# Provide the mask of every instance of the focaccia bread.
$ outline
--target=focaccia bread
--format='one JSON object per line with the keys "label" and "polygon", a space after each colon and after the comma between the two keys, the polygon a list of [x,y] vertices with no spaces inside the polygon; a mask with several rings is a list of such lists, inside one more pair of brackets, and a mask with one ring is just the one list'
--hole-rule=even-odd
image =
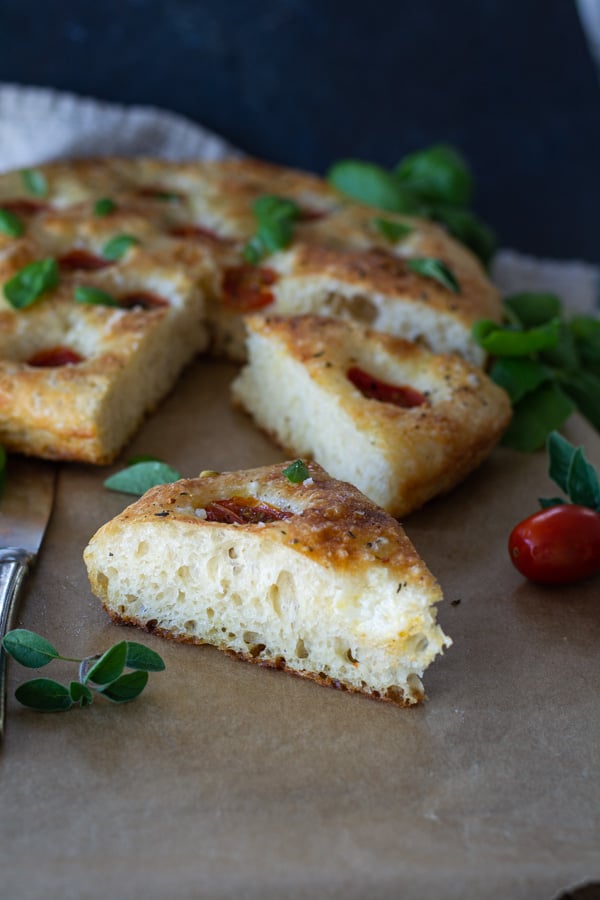
{"label": "focaccia bread", "polygon": [[507,425],[511,414],[509,397],[479,369],[454,355],[435,354],[417,344],[374,331],[351,322],[312,316],[288,317],[262,317],[257,315],[247,318],[249,362],[232,385],[233,396],[288,453],[312,457],[336,478],[349,481],[394,516],[405,516],[436,495],[454,487],[489,455]]}
{"label": "focaccia bread", "polygon": [[[481,364],[484,354],[471,340],[471,326],[477,318],[501,319],[500,297],[473,256],[435,224],[385,213],[386,221],[407,226],[402,240],[389,241],[374,224],[379,212],[343,197],[318,177],[253,160],[177,163],[142,158],[93,160],[53,164],[0,176],[0,309],[6,328],[0,340],[0,370],[23,383],[0,394],[0,440],[13,450],[59,458],[104,462],[111,460],[145,414],[169,390],[182,367],[195,354],[209,348],[234,360],[244,359],[245,314],[258,310],[285,315],[309,312],[359,320],[383,331],[426,343],[435,349],[456,352]],[[42,373],[31,374],[31,358],[21,345],[29,328],[37,334],[45,330],[61,346],[71,340],[76,313],[54,313],[74,301],[75,289],[82,286],[115,294],[119,303],[146,313],[150,332],[159,318],[153,298],[168,299],[160,339],[138,340],[143,329],[139,315],[127,349],[128,321],[122,326],[118,366],[110,365],[104,347],[88,353],[112,398],[122,389],[115,380],[117,371],[130,370],[130,403],[120,405],[128,420],[118,428],[95,421],[94,401],[72,400],[87,409],[85,422],[73,417],[62,430],[67,394],[90,391],[82,364],[72,357],[67,373],[59,355],[46,357],[47,387]],[[293,201],[298,211],[289,244],[250,264],[245,249],[258,230],[253,202],[267,194]],[[6,289],[42,259],[56,266],[58,276],[26,306],[14,308]],[[410,262],[423,257],[439,259],[454,275],[456,290],[410,269]],[[102,316],[77,305],[83,328],[100,339]],[[134,383],[145,365],[155,369],[154,389]],[[60,323],[69,321],[69,333],[56,336]],[[64,403],[55,408],[58,383]],[[115,311],[109,307],[105,321],[113,323]],[[44,417],[27,418],[44,406]],[[80,445],[71,432],[84,433]]]}
{"label": "focaccia bread", "polygon": [[285,464],[215,475],[153,488],[95,534],[84,553],[91,586],[112,618],[179,641],[210,644],[246,660],[292,672],[324,684],[404,705],[414,704],[424,697],[420,676],[435,656],[451,643],[436,623],[435,604],[442,599],[440,588],[398,523],[350,485],[333,479],[316,463],[309,464],[309,477],[295,484],[284,474]]}

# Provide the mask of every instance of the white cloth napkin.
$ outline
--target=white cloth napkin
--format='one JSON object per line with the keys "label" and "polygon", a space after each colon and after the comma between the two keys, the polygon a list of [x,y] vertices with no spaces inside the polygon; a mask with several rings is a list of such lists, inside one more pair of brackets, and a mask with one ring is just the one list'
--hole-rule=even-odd
{"label": "white cloth napkin", "polygon": [[[152,107],[127,107],[42,88],[0,84],[0,172],[59,159],[109,155],[133,156],[138,155],[157,156],[174,160],[196,158],[217,159],[242,153],[218,135],[176,114]],[[538,290],[556,292],[570,308],[578,312],[597,312],[600,307],[600,272],[594,265],[576,261],[541,260],[523,255],[513,250],[499,250],[492,265],[492,277],[503,294],[526,290]]]}

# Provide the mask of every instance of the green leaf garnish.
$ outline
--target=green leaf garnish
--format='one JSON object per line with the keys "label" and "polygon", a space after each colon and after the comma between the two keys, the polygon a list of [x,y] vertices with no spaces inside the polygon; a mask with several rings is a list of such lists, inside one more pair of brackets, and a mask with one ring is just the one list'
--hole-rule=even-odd
{"label": "green leaf garnish", "polygon": [[9,210],[0,208],[0,232],[1,232],[9,237],[16,238],[22,235],[24,231],[24,225],[20,218],[13,212]]}
{"label": "green leaf garnish", "polygon": [[4,648],[9,655],[22,665],[31,668],[39,668],[44,666],[60,656],[57,650],[48,640],[37,634],[26,629],[14,629],[6,634],[2,642]]}
{"label": "green leaf garnish", "polygon": [[546,383],[528,393],[514,406],[513,417],[501,440],[504,445],[523,452],[532,452],[542,447],[549,432],[560,427],[576,407],[555,383]]}
{"label": "green leaf garnish", "polygon": [[283,470],[282,474],[292,483],[302,483],[311,476],[308,468],[304,462],[299,458]]}
{"label": "green leaf garnish", "polygon": [[117,301],[113,296],[106,292],[96,288],[85,286],[76,286],[74,292],[74,298],[77,303],[85,304],[111,306],[112,307],[118,307],[119,305]]}
{"label": "green leaf garnish", "polygon": [[497,242],[493,231],[471,211],[447,205],[436,204],[430,207],[429,217],[435,221],[445,225],[450,234],[473,251],[486,267],[489,265],[497,247]]}
{"label": "green leaf garnish", "polygon": [[560,331],[560,322],[557,318],[545,324],[537,327],[524,330],[501,326],[490,320],[480,320],[474,323],[472,330],[472,335],[475,341],[489,353],[495,356],[522,356],[555,347],[558,343]]}
{"label": "green leaf garnish", "polygon": [[[547,448],[549,460],[549,476],[564,492],[572,503],[583,505],[600,512],[600,480],[595,469],[586,459],[583,447],[576,447],[557,432],[551,432],[547,440]],[[546,506],[566,502],[560,498],[552,498],[548,500],[540,500],[541,506]]]}
{"label": "green leaf garnish", "polygon": [[366,204],[393,212],[417,215],[421,212],[422,207],[412,190],[400,184],[397,178],[391,173],[378,165],[353,159],[337,161],[328,171],[327,178],[332,185],[344,194]]}
{"label": "green leaf garnish", "polygon": [[48,192],[48,185],[45,176],[41,170],[30,168],[21,171],[21,178],[26,189],[31,195],[38,197],[46,196]]}
{"label": "green leaf garnish", "polygon": [[125,667],[127,656],[127,641],[122,641],[107,650],[89,669],[84,678],[84,684],[90,681],[97,685],[107,685],[114,681],[120,677]]}
{"label": "green leaf garnish", "polygon": [[40,711],[52,712],[68,710],[73,704],[69,689],[63,685],[53,680],[44,678],[37,678],[21,684],[15,691],[15,697],[24,706]]}
{"label": "green leaf garnish", "polygon": [[[63,711],[75,706],[84,707],[93,703],[94,693],[100,694],[113,702],[126,702],[132,700],[140,694],[148,680],[148,673],[164,670],[164,662],[157,653],[141,644],[134,642],[120,641],[99,656],[80,659],[61,655],[51,643],[41,636],[25,629],[16,629],[7,633],[2,642],[7,653],[24,666],[39,668],[55,659],[79,663],[79,680],[70,682],[68,687],[50,679],[40,678],[26,682],[17,688],[15,696],[24,706],[43,711]],[[124,673],[125,667],[134,671]]]}
{"label": "green leaf garnish", "polygon": [[529,392],[534,390],[552,377],[550,370],[544,365],[533,358],[525,357],[501,357],[496,359],[490,371],[490,378],[507,392],[513,405]]}
{"label": "green leaf garnish", "polygon": [[581,369],[575,372],[557,373],[556,377],[565,392],[577,406],[580,412],[584,415],[597,431],[600,431],[600,377]]}
{"label": "green leaf garnish", "polygon": [[150,461],[137,463],[116,473],[105,480],[103,485],[108,489],[124,493],[141,496],[149,489],[157,485],[171,483],[178,480],[183,476],[175,469],[163,462]]}
{"label": "green leaf garnish", "polygon": [[435,145],[405,157],[397,166],[395,174],[400,183],[409,186],[414,192],[430,201],[439,201],[464,207],[470,202],[473,188],[471,174],[465,161],[458,151],[447,145]]}
{"label": "green leaf garnish", "polygon": [[113,702],[118,703],[130,702],[134,699],[142,692],[146,685],[149,677],[147,671],[141,670],[123,675],[101,689],[102,695]]}
{"label": "green leaf garnish", "polygon": [[60,278],[58,264],[54,258],[33,261],[21,269],[18,273],[5,283],[3,288],[4,296],[15,309],[22,309],[31,305],[45,292],[58,286]]}
{"label": "green leaf garnish", "polygon": [[442,261],[438,259],[430,257],[425,257],[421,258],[414,258],[406,260],[407,267],[418,274],[436,281],[454,293],[460,293],[460,286],[455,276],[448,266]]}
{"label": "green leaf garnish", "polygon": [[127,252],[131,247],[140,243],[138,238],[129,234],[121,234],[114,237],[106,243],[102,250],[102,255],[107,259],[113,261],[120,260]]}
{"label": "green leaf garnish", "polygon": [[93,701],[93,694],[90,688],[78,681],[72,681],[69,685],[69,694],[71,699],[74,704],[78,704],[83,707],[91,705]]}
{"label": "green leaf garnish", "polygon": [[551,293],[533,292],[522,292],[505,297],[503,301],[504,307],[510,311],[522,327],[529,328],[543,324],[559,317],[561,313],[561,303],[559,297]]}
{"label": "green leaf garnish", "polygon": [[161,671],[165,669],[165,664],[159,654],[142,644],[128,641],[127,643],[126,663],[126,667],[136,670],[141,670],[149,672],[154,671]]}
{"label": "green leaf garnish", "polygon": [[94,215],[98,217],[104,217],[109,215],[117,209],[117,204],[111,198],[105,197],[106,198],[101,198],[94,203]]}
{"label": "green leaf garnish", "polygon": [[387,240],[393,244],[404,239],[414,231],[414,227],[405,223],[396,222],[391,220],[378,217],[372,219],[372,226]]}
{"label": "green leaf garnish", "polygon": [[293,226],[300,216],[300,208],[291,200],[273,195],[262,195],[255,200],[252,207],[258,228],[256,234],[249,240],[244,249],[244,258],[249,262],[256,264],[266,255],[285,248],[289,245],[293,237]]}

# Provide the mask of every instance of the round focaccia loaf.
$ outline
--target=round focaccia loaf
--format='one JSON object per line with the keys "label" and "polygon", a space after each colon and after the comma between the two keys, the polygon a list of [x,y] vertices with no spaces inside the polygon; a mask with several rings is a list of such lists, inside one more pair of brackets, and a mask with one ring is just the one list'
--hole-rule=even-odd
{"label": "round focaccia loaf", "polygon": [[350,485],[334,480],[316,463],[309,464],[307,479],[295,484],[284,474],[286,463],[257,469],[213,475],[153,488],[93,536],[84,554],[91,586],[111,617],[181,641],[210,644],[250,661],[292,672],[322,683],[406,705],[418,702],[424,695],[419,676],[449,641],[435,621],[435,604],[442,599],[440,588],[398,523]]}
{"label": "round focaccia loaf", "polygon": [[405,516],[436,495],[454,487],[485,459],[501,436],[512,414],[507,394],[476,367],[453,355],[436,354],[416,344],[368,329],[356,323],[314,316],[284,317],[248,317],[248,363],[232,386],[233,397],[287,452],[314,458],[335,477],[351,482],[394,516]]}

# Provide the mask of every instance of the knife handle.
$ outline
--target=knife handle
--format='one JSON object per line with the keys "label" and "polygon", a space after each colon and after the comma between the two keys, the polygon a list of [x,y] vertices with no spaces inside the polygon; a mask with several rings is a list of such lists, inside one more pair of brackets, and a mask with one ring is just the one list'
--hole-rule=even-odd
{"label": "knife handle", "polygon": [[[34,554],[19,548],[2,548],[0,552],[0,642],[1,642],[8,630],[11,618],[22,583],[34,558]],[[7,654],[3,647],[0,643],[0,741],[3,738],[6,707],[6,670]]]}

